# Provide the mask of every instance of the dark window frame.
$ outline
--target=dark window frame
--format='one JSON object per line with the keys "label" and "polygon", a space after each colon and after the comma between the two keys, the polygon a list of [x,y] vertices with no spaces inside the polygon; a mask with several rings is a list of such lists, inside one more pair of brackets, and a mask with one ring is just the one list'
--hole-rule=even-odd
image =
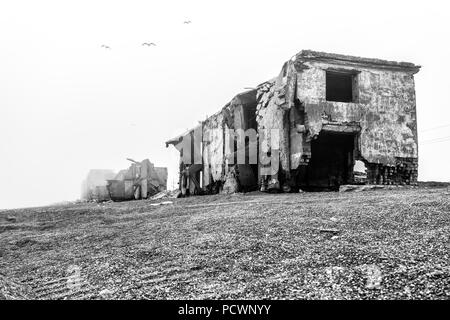
{"label": "dark window frame", "polygon": [[357,103],[359,95],[358,84],[358,77],[359,72],[354,70],[338,70],[328,69],[323,71],[326,73],[325,78],[325,95],[326,101],[332,102],[353,103]]}

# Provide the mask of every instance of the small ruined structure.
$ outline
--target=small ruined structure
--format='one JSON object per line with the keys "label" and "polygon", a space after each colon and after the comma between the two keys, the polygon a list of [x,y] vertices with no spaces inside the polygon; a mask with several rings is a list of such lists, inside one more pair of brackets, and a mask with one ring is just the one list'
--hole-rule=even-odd
{"label": "small ruined structure", "polygon": [[110,170],[91,170],[88,175],[87,179],[83,183],[83,187],[82,198],[91,201],[105,201],[110,200],[117,201],[121,201],[137,199],[146,199],[158,193],[167,189],[167,179],[168,173],[166,167],[155,167],[148,159],[138,162],[132,159],[126,159],[132,162],[129,168],[120,171],[116,174]]}
{"label": "small ruined structure", "polygon": [[131,159],[126,159],[132,162],[131,166],[128,169],[120,171],[114,179],[107,180],[107,186],[111,199],[115,201],[120,201],[136,199],[146,199],[149,197],[167,189],[167,168],[159,167],[155,167],[148,159],[138,162]]}
{"label": "small ruined structure", "polygon": [[[421,67],[411,63],[397,62],[303,50],[284,64],[278,77],[262,83],[254,89],[238,94],[217,113],[203,121],[195,128],[166,142],[166,146],[173,145],[180,151],[180,188],[183,194],[230,192],[260,189],[290,192],[302,189],[338,189],[340,185],[356,183],[379,184],[400,184],[415,185],[417,181],[418,158],[416,104],[414,77]],[[364,173],[354,170],[356,161],[365,166]]]}

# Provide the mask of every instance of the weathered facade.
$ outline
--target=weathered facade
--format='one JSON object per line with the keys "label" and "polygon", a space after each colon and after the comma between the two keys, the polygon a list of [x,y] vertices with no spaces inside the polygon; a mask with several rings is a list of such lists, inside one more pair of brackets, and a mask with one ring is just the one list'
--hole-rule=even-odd
{"label": "weathered facade", "polygon": [[128,169],[122,170],[112,179],[107,179],[107,188],[111,199],[115,201],[121,201],[137,199],[146,199],[159,192],[167,189],[167,168],[163,167],[156,167],[147,159],[139,162],[131,159],[126,159],[132,162],[132,163]]}
{"label": "weathered facade", "polygon": [[82,186],[82,199],[90,201],[106,201],[110,200],[117,201],[121,201],[139,199],[145,199],[167,189],[167,179],[168,173],[166,167],[156,167],[148,159],[138,162],[131,159],[126,159],[132,162],[129,168],[120,171],[116,174],[111,170],[90,170],[88,175]]}
{"label": "weathered facade", "polygon": [[166,143],[175,145],[180,152],[180,187],[185,194],[199,193],[228,192],[251,189],[294,191],[299,189],[336,188],[343,184],[355,183],[354,166],[358,160],[365,164],[367,177],[364,183],[375,184],[416,184],[418,163],[416,104],[414,77],[421,67],[410,63],[364,58],[304,50],[284,64],[278,77],[263,83],[253,90],[239,94],[217,113],[204,121],[196,128]]}

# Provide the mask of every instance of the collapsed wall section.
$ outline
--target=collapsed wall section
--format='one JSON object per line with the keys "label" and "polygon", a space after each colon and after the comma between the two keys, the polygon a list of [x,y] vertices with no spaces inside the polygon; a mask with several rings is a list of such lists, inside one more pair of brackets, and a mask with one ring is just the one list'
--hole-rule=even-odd
{"label": "collapsed wall section", "polygon": [[203,141],[202,143],[203,147],[202,151],[203,167],[203,189],[211,193],[218,192],[223,182],[225,161],[224,150],[225,143],[224,138],[225,123],[223,111],[223,110],[210,117],[203,122]]}
{"label": "collapsed wall section", "polygon": [[239,191],[243,189],[248,190],[257,189],[257,157],[253,158],[249,153],[250,144],[257,144],[256,127],[256,90],[252,90],[242,93],[236,96],[216,114],[203,121],[203,191],[209,193],[216,193],[220,192],[231,193]]}
{"label": "collapsed wall section", "polygon": [[257,113],[258,134],[260,150],[259,151],[259,162],[260,172],[269,172],[267,166],[271,167],[270,174],[260,174],[260,182],[261,190],[277,190],[281,188],[285,191],[290,191],[291,187],[295,186],[292,175],[292,170],[297,168],[301,164],[306,163],[304,152],[307,148],[304,148],[304,122],[303,111],[297,101],[296,95],[297,91],[297,79],[298,73],[292,61],[288,61],[283,67],[279,76],[258,86],[257,97]]}

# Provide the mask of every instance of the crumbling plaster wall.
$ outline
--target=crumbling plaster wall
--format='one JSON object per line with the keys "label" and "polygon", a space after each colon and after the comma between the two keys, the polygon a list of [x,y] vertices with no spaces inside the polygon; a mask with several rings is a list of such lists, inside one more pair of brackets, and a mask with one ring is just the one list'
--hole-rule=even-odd
{"label": "crumbling plaster wall", "polygon": [[294,109],[297,89],[297,72],[293,63],[289,60],[283,67],[280,73],[277,77],[258,86],[256,116],[260,145],[259,160],[260,164],[268,163],[269,159],[272,155],[272,129],[278,130],[279,146],[279,155],[280,167],[285,174],[289,175],[291,168],[294,169],[300,164],[303,139],[302,134],[293,134],[296,130],[294,121],[289,120],[295,118],[296,114]]}
{"label": "crumbling plaster wall", "polygon": [[236,175],[236,169],[234,166],[236,159],[235,140],[236,138],[234,130],[241,129],[247,129],[252,120],[250,113],[246,108],[248,108],[255,104],[256,91],[249,91],[236,96],[217,113],[203,121],[203,186],[206,187],[215,182],[225,183],[230,176]]}
{"label": "crumbling plaster wall", "polygon": [[222,180],[224,173],[224,116],[223,109],[221,111],[210,117],[203,122],[203,185],[207,186],[213,182]]}
{"label": "crumbling plaster wall", "polygon": [[[297,76],[297,96],[304,105],[309,136],[312,137],[320,133],[324,121],[343,123],[357,123],[361,126],[360,145],[361,156],[367,161],[373,163],[381,163],[387,165],[396,165],[396,157],[405,158],[417,158],[417,139],[415,94],[413,74],[397,70],[382,70],[360,67],[337,65],[326,63],[308,61],[303,63],[300,71]],[[347,103],[326,101],[326,69],[356,71],[358,96],[356,103]]]}

